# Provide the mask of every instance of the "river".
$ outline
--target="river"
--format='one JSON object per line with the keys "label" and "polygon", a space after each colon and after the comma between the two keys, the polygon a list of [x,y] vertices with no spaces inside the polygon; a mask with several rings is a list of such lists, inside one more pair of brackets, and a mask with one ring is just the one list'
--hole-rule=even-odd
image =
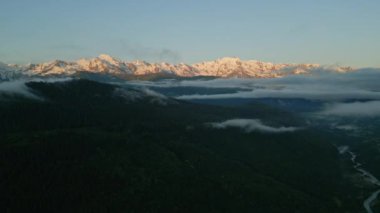
{"label": "river", "polygon": [[[340,154],[343,154],[348,153],[351,157],[351,162],[352,162],[355,169],[360,173],[361,173],[364,178],[371,183],[380,187],[380,181],[374,176],[369,172],[362,168],[362,165],[355,159],[357,159],[357,155],[351,151],[350,150],[348,146],[343,146],[338,148]],[[367,213],[373,213],[373,211],[371,207],[374,201],[376,201],[380,193],[380,189],[371,194],[363,203],[363,205]]]}

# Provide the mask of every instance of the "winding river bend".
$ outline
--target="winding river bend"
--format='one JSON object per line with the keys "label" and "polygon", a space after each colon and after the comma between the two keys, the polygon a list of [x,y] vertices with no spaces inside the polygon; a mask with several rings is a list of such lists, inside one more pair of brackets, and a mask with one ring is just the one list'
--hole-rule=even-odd
{"label": "winding river bend", "polygon": [[[348,153],[351,157],[351,162],[352,162],[355,169],[360,173],[361,173],[364,178],[371,183],[375,185],[380,187],[380,181],[374,176],[369,172],[365,170],[361,167],[361,164],[356,161],[357,155],[351,151],[350,150],[348,146],[343,146],[338,148],[340,154],[343,154]],[[367,213],[373,213],[371,206],[372,205],[374,201],[376,201],[380,193],[380,189],[371,194],[363,203],[363,205]]]}

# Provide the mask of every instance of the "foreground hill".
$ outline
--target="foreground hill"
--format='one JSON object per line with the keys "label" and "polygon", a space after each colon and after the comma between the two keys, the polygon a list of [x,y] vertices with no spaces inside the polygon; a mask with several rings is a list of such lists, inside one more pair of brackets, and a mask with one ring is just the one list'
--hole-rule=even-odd
{"label": "foreground hill", "polygon": [[1,212],[45,211],[54,212],[358,212],[353,192],[343,179],[336,150],[329,141],[329,136],[322,133],[305,129],[293,132],[274,134],[259,132],[246,132],[236,128],[228,129],[213,129],[206,123],[215,122],[238,117],[259,119],[274,126],[290,125],[302,126],[305,122],[291,114],[260,104],[254,104],[240,109],[192,104],[168,98],[152,92],[130,89],[84,80],[75,80],[60,82],[31,82],[24,84],[32,95],[2,93],[0,97],[0,205]]}

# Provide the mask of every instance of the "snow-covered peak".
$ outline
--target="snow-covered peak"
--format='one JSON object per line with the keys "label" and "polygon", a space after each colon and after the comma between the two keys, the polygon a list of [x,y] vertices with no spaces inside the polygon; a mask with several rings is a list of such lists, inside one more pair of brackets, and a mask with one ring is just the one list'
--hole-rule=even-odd
{"label": "snow-covered peak", "polygon": [[[224,77],[239,77],[262,78],[269,78],[280,77],[286,75],[310,73],[313,69],[320,68],[320,65],[314,64],[279,64],[264,62],[253,60],[242,60],[236,57],[226,57],[215,60],[190,65],[182,63],[178,64],[172,64],[164,62],[160,63],[149,63],[145,61],[122,61],[105,54],[102,54],[97,57],[88,59],[81,59],[75,62],[69,62],[57,60],[52,62],[32,65],[27,66],[26,70],[35,75],[71,75],[83,72],[111,75],[117,77],[122,77],[126,75],[133,76],[157,74],[171,74],[183,77],[205,76]],[[335,70],[343,72],[348,69],[339,67]]]}
{"label": "snow-covered peak", "polygon": [[235,57],[224,57],[226,58],[221,58],[214,61],[204,62],[192,65],[198,69],[201,75],[208,75],[215,76],[215,75],[223,77],[278,77],[278,73],[274,72],[284,68],[289,65],[282,64],[278,64],[278,65],[270,63],[263,62],[252,60],[244,61],[239,58]]}
{"label": "snow-covered peak", "polygon": [[143,60],[136,60],[131,62],[129,62],[137,66],[141,66],[139,65],[144,66],[142,65],[146,66],[148,66],[152,65],[148,62]]}
{"label": "snow-covered peak", "polygon": [[241,59],[237,57],[222,57],[224,58],[220,58],[216,60],[216,62],[223,63],[232,63],[241,62]]}
{"label": "snow-covered peak", "polygon": [[106,54],[100,54],[98,57],[98,58],[107,62],[113,65],[117,65],[120,64],[120,61],[115,58],[110,56]]}

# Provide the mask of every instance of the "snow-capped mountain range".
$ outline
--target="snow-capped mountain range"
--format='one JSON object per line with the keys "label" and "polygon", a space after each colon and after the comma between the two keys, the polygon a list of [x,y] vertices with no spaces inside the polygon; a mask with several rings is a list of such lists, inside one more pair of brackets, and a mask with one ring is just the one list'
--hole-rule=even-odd
{"label": "snow-capped mountain range", "polygon": [[1,62],[0,63],[0,80],[9,80],[17,78],[23,75],[21,74],[23,73],[21,68],[15,65],[11,65],[5,64]]}
{"label": "snow-capped mountain range", "polygon": [[[116,77],[137,76],[160,74],[167,74],[182,77],[208,76],[219,77],[266,78],[272,78],[295,74],[304,74],[309,73],[313,70],[321,68],[319,64],[278,64],[249,60],[245,61],[238,58],[231,57],[227,57],[211,61],[190,65],[182,63],[178,64],[162,63],[150,63],[143,61],[122,61],[108,55],[102,54],[95,58],[87,59],[83,59],[73,62],[58,60],[40,64],[16,65],[7,65],[0,62],[0,79],[6,79],[20,74],[30,76],[71,76],[79,74],[102,74]],[[338,72],[344,72],[352,70],[350,67],[337,67],[333,68]]]}

